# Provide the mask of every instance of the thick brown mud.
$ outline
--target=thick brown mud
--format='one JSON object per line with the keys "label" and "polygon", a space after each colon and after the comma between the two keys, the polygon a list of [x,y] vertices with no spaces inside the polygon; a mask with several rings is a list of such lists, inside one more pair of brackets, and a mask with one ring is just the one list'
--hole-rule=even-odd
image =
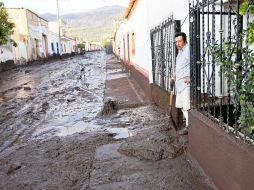
{"label": "thick brown mud", "polygon": [[[103,52],[93,52],[85,55],[51,62],[46,64],[27,66],[1,73],[0,88],[0,190],[6,190],[13,189],[18,190],[29,189],[43,190],[68,189],[139,189],[166,189],[179,190],[216,189],[188,154],[187,146],[188,140],[187,136],[180,136],[176,133],[168,116],[163,113],[159,108],[143,99],[138,88],[134,89],[137,85],[129,76],[129,74],[121,65],[116,63],[115,58],[111,55],[107,55]],[[81,59],[85,65],[78,65]]]}

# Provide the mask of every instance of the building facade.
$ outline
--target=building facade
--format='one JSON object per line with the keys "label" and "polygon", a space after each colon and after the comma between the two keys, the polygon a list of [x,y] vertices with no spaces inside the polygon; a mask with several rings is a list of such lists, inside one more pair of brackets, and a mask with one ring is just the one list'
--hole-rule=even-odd
{"label": "building facade", "polygon": [[[189,6],[186,1],[170,1],[160,0],[156,1],[150,0],[131,0],[128,7],[125,12],[124,15],[125,20],[123,22],[116,33],[115,38],[115,42],[117,49],[120,48],[120,56],[124,63],[135,68],[135,69],[140,71],[146,76],[149,83],[152,83],[152,66],[151,45],[150,32],[153,27],[160,23],[165,19],[172,13],[174,13],[174,19],[184,21],[186,17],[187,21],[188,21],[188,16]],[[189,33],[189,29],[188,22],[186,22],[182,24],[182,31]]]}
{"label": "building facade", "polygon": [[148,97],[170,115],[174,124],[178,127],[182,117],[179,110],[175,109],[173,92],[169,92],[172,88],[167,88],[174,68],[176,53],[174,42],[174,34],[177,30],[171,30],[171,23],[176,23],[178,30],[186,33],[190,49],[191,85],[191,102],[189,136],[189,151],[202,167],[208,176],[210,176],[219,189],[252,189],[254,183],[251,177],[254,167],[253,162],[254,156],[253,152],[254,138],[253,120],[254,110],[253,74],[253,45],[254,40],[250,38],[253,32],[254,17],[251,11],[252,2],[246,4],[247,1],[213,1],[199,0],[191,1],[181,0],[177,1],[169,0],[131,0],[125,12],[125,19],[115,34],[115,43],[122,61],[130,71],[131,75],[140,85]]}
{"label": "building facade", "polygon": [[6,9],[9,16],[9,20],[15,24],[14,33],[11,37],[18,45],[17,47],[13,47],[13,52],[16,65],[17,64],[23,64],[28,61],[32,61],[48,57],[48,22],[44,19],[39,16],[35,13],[27,9],[21,8],[10,8]]}

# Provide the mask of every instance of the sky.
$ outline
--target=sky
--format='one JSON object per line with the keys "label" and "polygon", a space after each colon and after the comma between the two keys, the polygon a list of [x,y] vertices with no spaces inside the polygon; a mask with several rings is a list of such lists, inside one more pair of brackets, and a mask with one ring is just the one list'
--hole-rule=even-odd
{"label": "sky", "polygon": [[[59,4],[60,14],[64,14],[76,12],[81,12],[101,7],[105,6],[118,5],[125,6],[126,8],[130,0],[59,0]],[[4,3],[6,8],[21,8],[21,7],[30,9],[32,11],[38,14],[49,13],[57,14],[57,0],[0,0]]]}

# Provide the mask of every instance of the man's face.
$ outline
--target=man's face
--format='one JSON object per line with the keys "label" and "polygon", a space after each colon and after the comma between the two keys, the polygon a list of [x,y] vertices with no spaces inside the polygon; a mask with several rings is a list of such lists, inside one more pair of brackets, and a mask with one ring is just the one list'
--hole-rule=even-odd
{"label": "man's face", "polygon": [[175,38],[176,44],[177,49],[179,50],[183,48],[185,46],[186,42],[185,43],[182,36],[179,36]]}

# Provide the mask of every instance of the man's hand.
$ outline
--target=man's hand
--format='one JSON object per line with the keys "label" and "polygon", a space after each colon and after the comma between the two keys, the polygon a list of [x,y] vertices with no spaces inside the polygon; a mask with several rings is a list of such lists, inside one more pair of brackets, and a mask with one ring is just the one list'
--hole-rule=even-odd
{"label": "man's hand", "polygon": [[171,78],[172,79],[175,81],[176,80],[176,76],[174,72]]}
{"label": "man's hand", "polygon": [[185,77],[184,83],[189,84],[190,82],[190,77]]}

